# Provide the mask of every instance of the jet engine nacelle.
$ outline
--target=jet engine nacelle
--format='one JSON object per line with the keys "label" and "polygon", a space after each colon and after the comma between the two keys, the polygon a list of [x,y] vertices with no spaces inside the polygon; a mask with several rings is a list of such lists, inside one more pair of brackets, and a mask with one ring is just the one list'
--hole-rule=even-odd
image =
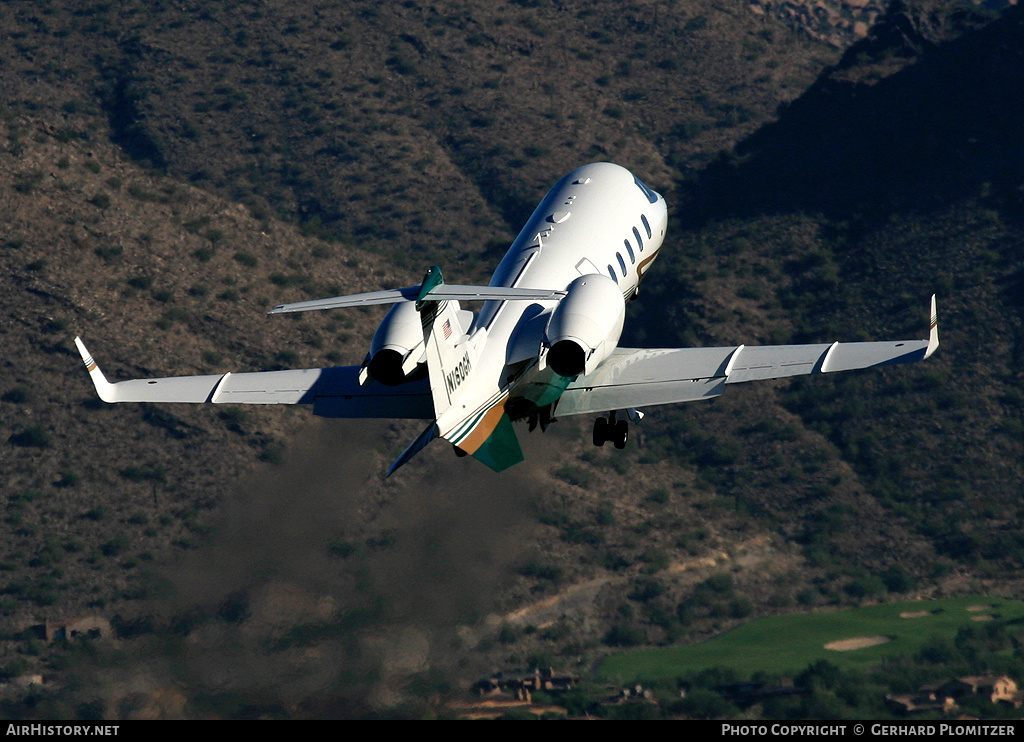
{"label": "jet engine nacelle", "polygon": [[611,278],[600,274],[587,274],[576,279],[567,287],[567,294],[553,311],[547,326],[546,335],[549,348],[545,363],[556,373],[562,376],[573,376],[591,373],[617,346],[624,322],[625,304],[620,288]]}
{"label": "jet engine nacelle", "polygon": [[393,386],[403,383],[422,359],[424,351],[422,320],[415,308],[415,302],[403,301],[394,305],[378,327],[372,339],[368,369],[370,376],[382,384]]}

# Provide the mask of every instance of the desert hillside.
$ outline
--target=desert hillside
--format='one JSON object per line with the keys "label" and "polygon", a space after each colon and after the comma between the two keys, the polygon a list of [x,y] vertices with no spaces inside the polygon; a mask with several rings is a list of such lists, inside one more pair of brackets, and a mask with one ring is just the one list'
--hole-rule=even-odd
{"label": "desert hillside", "polygon": [[[421,715],[487,671],[548,663],[584,672],[616,647],[696,642],[755,615],[822,609],[901,597],[1018,590],[1024,554],[1021,520],[1024,159],[1017,139],[1024,106],[1024,13],[1021,8],[942,2],[733,2],[452,3],[78,2],[12,0],[1,7],[0,254],[5,278],[0,413],[4,546],[0,555],[0,664],[5,680],[39,676],[42,686],[6,688],[7,715],[79,718]],[[520,431],[527,461],[499,476],[437,442],[388,481],[385,468],[420,430],[416,423],[318,421],[305,410],[99,403],[71,340],[79,333],[110,379],[360,363],[382,311],[353,310],[266,317],[276,303],[411,285],[434,263],[455,283],[484,282],[538,199],[565,171],[599,159],[623,164],[668,197],[671,221],[663,252],[628,314],[623,346],[670,347],[924,337],[929,294],[937,293],[942,347],[925,365],[743,386],[708,404],[651,409],[625,452],[590,445],[590,419],[561,419],[545,433]],[[92,643],[47,641],[43,627],[87,616],[105,637]]]}

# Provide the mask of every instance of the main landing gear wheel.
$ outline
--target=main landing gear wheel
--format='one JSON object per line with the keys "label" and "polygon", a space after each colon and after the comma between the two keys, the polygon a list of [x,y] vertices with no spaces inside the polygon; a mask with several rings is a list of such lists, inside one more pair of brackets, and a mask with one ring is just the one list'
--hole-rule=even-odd
{"label": "main landing gear wheel", "polygon": [[625,448],[628,438],[628,420],[615,420],[613,412],[610,418],[600,417],[595,420],[593,435],[593,441],[595,446],[601,447],[605,442],[609,441],[613,442],[616,448],[620,450]]}
{"label": "main landing gear wheel", "polygon": [[612,439],[616,449],[621,450],[625,448],[628,438],[628,422],[625,420],[620,420],[615,423]]}

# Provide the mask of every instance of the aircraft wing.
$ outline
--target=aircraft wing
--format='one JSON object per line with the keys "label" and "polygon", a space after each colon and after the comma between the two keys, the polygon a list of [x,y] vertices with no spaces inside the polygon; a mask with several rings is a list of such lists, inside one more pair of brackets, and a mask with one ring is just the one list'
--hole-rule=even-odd
{"label": "aircraft wing", "polygon": [[433,419],[433,405],[429,385],[426,380],[388,387],[371,380],[362,386],[359,382],[360,366],[240,373],[130,380],[113,383],[108,382],[79,337],[74,339],[101,399],[106,402],[163,402],[231,404],[312,404],[314,414],[326,417],[359,417]]}
{"label": "aircraft wing", "polygon": [[808,374],[827,373],[914,362],[928,358],[939,345],[934,296],[932,296],[929,338],[921,340],[766,346],[743,346],[678,349],[618,349],[592,374],[579,378],[568,386],[555,407],[556,415],[590,414],[624,409],[690,401],[713,397],[723,393],[727,384]]}

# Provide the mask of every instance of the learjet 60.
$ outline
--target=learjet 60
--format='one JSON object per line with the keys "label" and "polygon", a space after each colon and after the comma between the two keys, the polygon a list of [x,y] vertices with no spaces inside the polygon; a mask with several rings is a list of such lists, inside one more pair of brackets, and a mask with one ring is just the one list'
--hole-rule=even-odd
{"label": "learjet 60", "polygon": [[[314,415],[329,417],[422,419],[429,424],[390,467],[389,475],[437,437],[450,442],[459,456],[468,454],[498,472],[524,459],[512,422],[522,420],[544,429],[557,416],[596,415],[593,443],[625,447],[629,423],[643,417],[640,408],[716,397],[734,383],[913,362],[928,358],[938,346],[935,299],[932,295],[929,336],[921,340],[794,345],[640,349],[618,347],[628,300],[634,297],[663,244],[667,221],[666,200],[624,168],[606,162],[579,167],[561,179],[542,200],[485,287],[445,284],[439,267],[430,268],[419,286],[276,306],[271,314],[384,304],[394,304],[377,329],[363,365],[108,382],[79,337],[75,341],[101,399],[106,402],[173,402],[227,404],[312,404]],[[462,308],[464,302],[483,302],[477,313]]]}

